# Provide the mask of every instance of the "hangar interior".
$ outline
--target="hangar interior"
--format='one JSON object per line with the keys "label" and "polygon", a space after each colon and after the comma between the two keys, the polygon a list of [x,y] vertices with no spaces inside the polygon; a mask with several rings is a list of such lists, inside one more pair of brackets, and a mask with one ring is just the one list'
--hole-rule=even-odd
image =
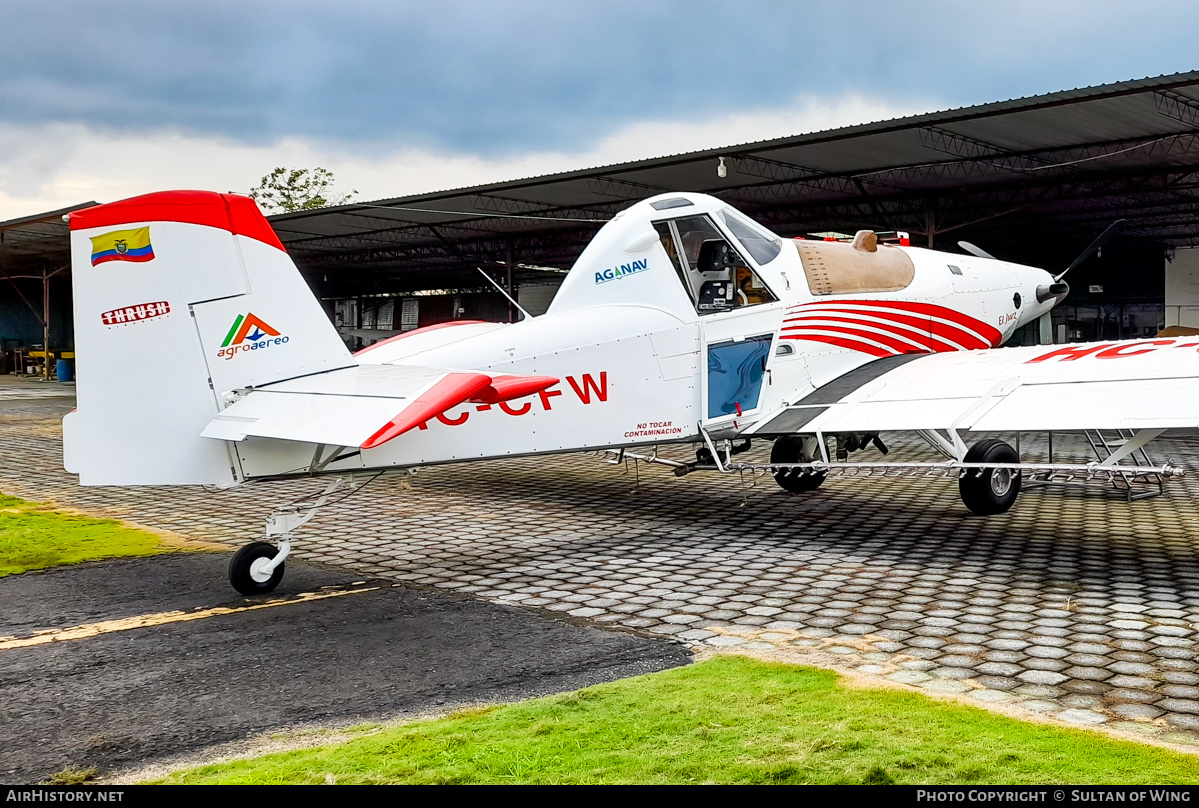
{"label": "hangar interior", "polygon": [[[1166,325],[1199,326],[1199,77],[1199,71],[1071,90],[764,141],[499,183],[272,216],[273,227],[351,348],[403,331],[452,319],[514,320],[520,315],[481,273],[505,288],[533,315],[545,310],[566,271],[601,225],[622,208],[652,195],[677,190],[715,194],[785,236],[851,234],[860,229],[909,232],[913,243],[959,253],[958,241],[971,242],[996,257],[1057,271],[1066,268],[1111,222],[1126,220],[1113,239],[1069,273],[1070,295],[1053,311],[1052,329],[1027,328],[1011,344],[1147,337]],[[0,223],[0,340],[6,357],[0,369],[23,370],[30,353],[49,340],[52,355],[72,348],[66,213],[83,205]]]}

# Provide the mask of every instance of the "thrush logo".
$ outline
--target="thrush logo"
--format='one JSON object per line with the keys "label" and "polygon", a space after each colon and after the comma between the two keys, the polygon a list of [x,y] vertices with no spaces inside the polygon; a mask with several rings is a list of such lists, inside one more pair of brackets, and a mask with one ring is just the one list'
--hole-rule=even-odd
{"label": "thrush logo", "polygon": [[263,320],[252,313],[238,315],[227,333],[217,356],[226,359],[230,359],[242,352],[264,349],[289,342],[289,337],[284,335]]}
{"label": "thrush logo", "polygon": [[104,324],[110,326],[139,322],[165,315],[170,313],[170,304],[166,301],[140,304],[134,306],[129,306],[102,313],[101,317]]}

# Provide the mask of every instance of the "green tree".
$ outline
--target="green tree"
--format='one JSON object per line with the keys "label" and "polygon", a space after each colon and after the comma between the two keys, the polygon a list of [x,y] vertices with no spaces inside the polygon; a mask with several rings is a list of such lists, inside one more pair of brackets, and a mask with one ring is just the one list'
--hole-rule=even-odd
{"label": "green tree", "polygon": [[308,210],[346,203],[359,192],[355,190],[342,194],[335,194],[333,188],[334,174],[320,166],[313,169],[292,169],[276,167],[272,172],[261,178],[260,183],[250,191],[250,196],[269,211],[284,212]]}

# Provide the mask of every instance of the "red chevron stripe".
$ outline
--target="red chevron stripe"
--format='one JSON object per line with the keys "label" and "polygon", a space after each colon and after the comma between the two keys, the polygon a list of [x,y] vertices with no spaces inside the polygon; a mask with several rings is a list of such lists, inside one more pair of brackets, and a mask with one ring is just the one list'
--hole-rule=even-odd
{"label": "red chevron stripe", "polygon": [[783,332],[821,327],[810,324],[815,321],[839,323],[877,328],[918,344],[928,351],[937,352],[947,352],[963,350],[959,345],[942,341],[931,337],[927,331],[919,332],[910,331],[882,322],[871,320],[809,314],[801,318],[796,318],[785,322],[800,324],[782,327]]}
{"label": "red chevron stripe", "polygon": [[924,352],[924,348],[913,340],[906,342],[899,338],[892,332],[880,333],[838,324],[830,324],[826,322],[819,325],[801,326],[799,333],[809,333],[815,331],[841,333],[860,338],[868,339],[882,344],[890,348],[896,353]]}
{"label": "red chevron stripe", "polygon": [[[866,306],[874,309],[889,308],[935,317],[955,323],[977,333],[992,347],[998,346],[1002,336],[998,330],[976,319],[950,308],[932,304],[908,301],[856,300],[838,300],[838,304],[851,304],[857,306]],[[798,306],[796,309],[827,305],[827,303],[816,301]]]}
{"label": "red chevron stripe", "polygon": [[[821,316],[819,312],[830,311],[858,315],[861,322],[870,322],[872,317],[908,326],[919,331],[922,338],[931,339],[926,345],[937,352],[964,350],[992,347],[974,334],[952,325],[939,322],[930,318],[922,318],[882,311],[865,311],[849,308],[832,307],[825,309],[803,311],[798,317]],[[950,342],[940,342],[932,337],[939,337]],[[799,317],[785,320],[792,323]],[[884,327],[881,322],[878,327]]]}
{"label": "red chevron stripe", "polygon": [[896,355],[892,352],[874,345],[828,335],[807,333],[809,334],[782,335],[781,339],[801,340],[825,343],[872,355],[878,357]]}
{"label": "red chevron stripe", "polygon": [[938,306],[917,306],[906,304],[895,304],[878,301],[840,301],[841,305],[833,306],[813,304],[802,304],[791,313],[798,314],[813,310],[837,310],[851,312],[867,316],[902,317],[914,317],[923,323],[930,321],[965,331],[971,335],[972,339],[988,344],[987,340],[999,337],[999,332],[986,324],[950,309]]}

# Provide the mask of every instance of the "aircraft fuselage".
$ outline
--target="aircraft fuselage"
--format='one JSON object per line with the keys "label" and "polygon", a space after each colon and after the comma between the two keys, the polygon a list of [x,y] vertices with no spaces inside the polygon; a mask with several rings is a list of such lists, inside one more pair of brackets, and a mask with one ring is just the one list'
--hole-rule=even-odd
{"label": "aircraft fuselage", "polygon": [[[1018,328],[1047,313],[1058,300],[1045,291],[1054,280],[1045,270],[989,259],[893,245],[831,243],[781,239],[714,198],[692,194],[675,194],[635,204],[606,225],[578,259],[546,314],[514,324],[460,324],[403,334],[356,355],[362,366],[395,363],[508,374],[558,377],[559,383],[537,394],[498,404],[462,403],[385,445],[332,463],[327,471],[419,466],[467,460],[699,440],[701,428],[715,438],[735,437],[774,412],[868,361],[892,355],[994,348],[1004,344]],[[251,438],[236,445],[242,476],[254,479],[304,467],[312,450],[289,442]]]}

